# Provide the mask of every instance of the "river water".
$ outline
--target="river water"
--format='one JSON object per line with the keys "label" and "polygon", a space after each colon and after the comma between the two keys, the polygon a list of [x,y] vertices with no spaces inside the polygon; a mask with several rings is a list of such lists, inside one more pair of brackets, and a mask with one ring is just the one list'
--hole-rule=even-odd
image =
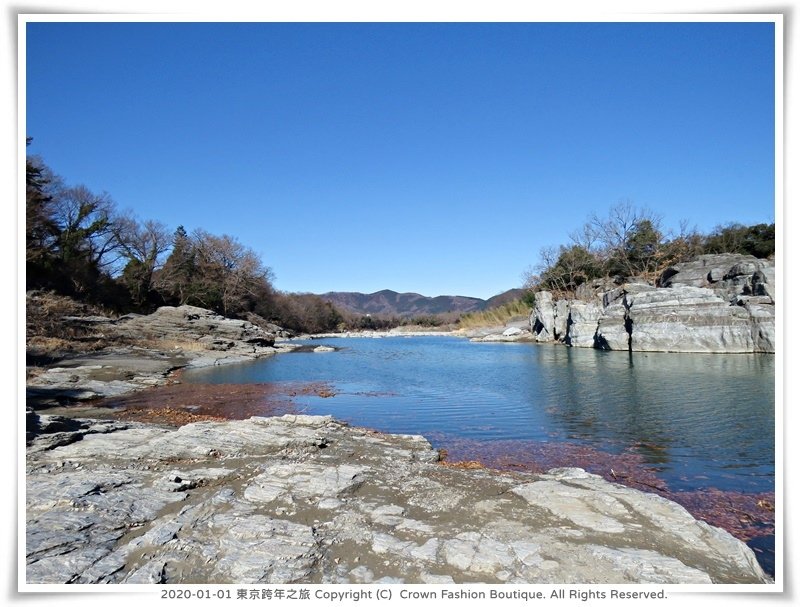
{"label": "river water", "polygon": [[[247,363],[185,372],[183,381],[221,384],[281,382],[325,382],[336,396],[323,398],[310,393],[296,396],[297,409],[310,414],[330,414],[349,423],[388,432],[422,434],[436,447],[447,450],[448,459],[471,460],[499,468],[540,470],[563,465],[575,465],[646,490],[657,491],[684,504],[692,511],[770,552],[775,482],[774,356],[766,355],[731,355],[613,352],[524,343],[473,343],[456,337],[336,338],[312,342],[337,347],[337,352],[298,352]],[[771,557],[757,553],[763,563]]]}

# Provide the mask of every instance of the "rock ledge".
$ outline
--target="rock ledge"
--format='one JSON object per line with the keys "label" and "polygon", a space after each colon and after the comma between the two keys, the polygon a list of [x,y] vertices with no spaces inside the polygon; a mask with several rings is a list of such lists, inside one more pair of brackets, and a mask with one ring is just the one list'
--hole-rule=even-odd
{"label": "rock ledge", "polygon": [[558,469],[542,475],[459,469],[439,464],[439,455],[423,437],[383,434],[347,426],[329,417],[296,416],[188,424],[174,431],[142,424],[53,418],[29,412],[30,438],[27,459],[27,583],[468,583],[770,583],[749,548],[726,532],[696,520],[679,505],[608,481],[579,469]]}
{"label": "rock ledge", "polygon": [[28,405],[43,406],[118,396],[153,386],[166,384],[172,371],[189,366],[198,367],[242,362],[294,349],[294,345],[275,342],[284,330],[274,325],[260,326],[248,321],[227,318],[202,308],[186,305],[177,307],[165,306],[148,315],[129,314],[116,319],[97,316],[81,317],[63,317],[60,321],[80,332],[110,345],[99,351],[68,356],[26,381]]}

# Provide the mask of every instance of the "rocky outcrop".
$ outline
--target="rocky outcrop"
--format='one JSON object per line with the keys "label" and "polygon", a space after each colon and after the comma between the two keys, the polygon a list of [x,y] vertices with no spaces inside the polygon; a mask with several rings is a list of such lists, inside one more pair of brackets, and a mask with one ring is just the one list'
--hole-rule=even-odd
{"label": "rocky outcrop", "polygon": [[246,354],[256,353],[258,348],[272,347],[275,342],[275,333],[266,330],[248,321],[231,319],[199,307],[185,305],[177,307],[163,306],[148,316],[136,315],[126,315],[115,322],[116,331],[119,335],[147,337],[180,343],[196,343],[209,350]]}
{"label": "rocky outcrop", "polygon": [[580,347],[592,347],[595,342],[595,336],[597,324],[602,312],[595,302],[586,303],[576,301],[569,308],[569,313],[567,317],[567,334],[564,342],[571,346]]}
{"label": "rocky outcrop", "polygon": [[700,255],[692,261],[676,264],[665,270],[658,279],[656,285],[660,287],[689,286],[708,288],[729,301],[738,295],[768,295],[774,298],[774,284],[775,280],[774,261],[746,255],[728,253]]}
{"label": "rocky outcrop", "polygon": [[28,404],[49,404],[121,395],[151,386],[165,384],[171,371],[186,366],[203,366],[239,362],[274,354],[279,350],[294,348],[285,344],[276,345],[276,334],[248,321],[227,318],[206,309],[186,305],[177,307],[163,306],[150,315],[129,314],[116,319],[99,316],[65,316],[60,321],[87,339],[101,341],[109,345],[99,351],[66,356],[53,365],[29,378],[27,385]]}
{"label": "rocky outcrop", "polygon": [[695,260],[668,268],[657,281],[658,286],[636,283],[630,283],[591,295],[588,300],[554,300],[549,292],[537,292],[530,322],[535,339],[542,342],[560,342],[577,347],[589,347],[610,350],[729,353],[775,352],[775,275],[773,262],[748,255],[703,255]]}
{"label": "rocky outcrop", "polygon": [[31,584],[98,583],[451,583],[474,582],[545,583],[769,583],[749,548],[726,532],[693,519],[681,506],[655,495],[642,493],[574,468],[551,470],[548,474],[505,473],[443,465],[429,443],[420,436],[386,435],[344,425],[328,417],[289,416],[238,421],[193,423],[174,430],[134,423],[50,418],[29,412],[30,441],[26,464],[26,581]]}

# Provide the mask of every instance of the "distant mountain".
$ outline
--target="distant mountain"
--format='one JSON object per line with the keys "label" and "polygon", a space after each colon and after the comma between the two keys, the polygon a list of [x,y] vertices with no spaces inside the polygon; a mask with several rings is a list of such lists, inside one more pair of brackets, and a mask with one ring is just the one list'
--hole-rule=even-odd
{"label": "distant mountain", "polygon": [[519,288],[514,288],[494,296],[485,301],[485,305],[483,309],[489,310],[510,302],[521,298],[525,294],[525,289]]}
{"label": "distant mountain", "polygon": [[[353,292],[329,292],[319,296],[329,302],[341,310],[353,313],[385,317],[410,317],[439,314],[451,312],[465,313],[487,309],[521,296],[522,289],[514,289],[487,300],[472,297],[458,296],[445,296],[429,297],[414,293],[400,293],[390,290],[384,290],[369,294]],[[500,300],[513,291],[519,291],[519,295]]]}

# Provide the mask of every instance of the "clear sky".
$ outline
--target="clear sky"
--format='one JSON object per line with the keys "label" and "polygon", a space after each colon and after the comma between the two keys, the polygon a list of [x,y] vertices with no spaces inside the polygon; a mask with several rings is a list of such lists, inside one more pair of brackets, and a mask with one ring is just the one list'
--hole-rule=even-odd
{"label": "clear sky", "polygon": [[119,207],[170,226],[232,235],[258,252],[275,273],[277,289],[304,292],[393,290],[487,297],[521,284],[523,270],[538,262],[540,248],[567,243],[569,233],[623,199],[656,212],[671,229],[684,219],[704,233],[726,222],[774,222],[774,27],[772,23],[723,23],[384,23],[362,24],[178,23],[29,23],[27,27],[27,134],[35,138],[28,151],[39,156],[68,183],[110,193]]}

